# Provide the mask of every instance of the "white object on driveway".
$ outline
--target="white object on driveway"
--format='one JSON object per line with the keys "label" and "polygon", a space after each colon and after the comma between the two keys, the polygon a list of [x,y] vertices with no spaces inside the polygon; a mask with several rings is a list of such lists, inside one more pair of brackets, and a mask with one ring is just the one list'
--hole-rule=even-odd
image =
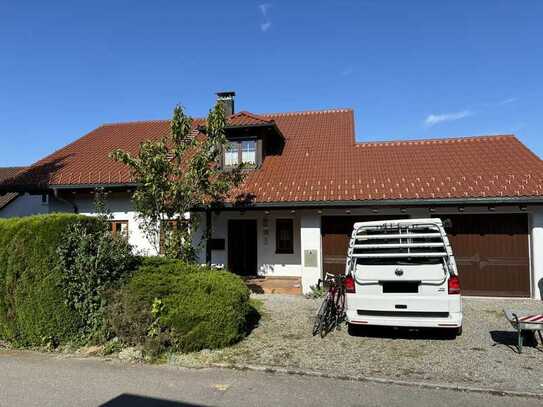
{"label": "white object on driveway", "polygon": [[406,219],[355,223],[349,245],[346,269],[347,280],[346,309],[346,319],[349,324],[415,327],[433,327],[447,329],[454,335],[461,335],[462,323],[462,308],[458,275],[454,256],[441,220],[437,218],[429,219]]}

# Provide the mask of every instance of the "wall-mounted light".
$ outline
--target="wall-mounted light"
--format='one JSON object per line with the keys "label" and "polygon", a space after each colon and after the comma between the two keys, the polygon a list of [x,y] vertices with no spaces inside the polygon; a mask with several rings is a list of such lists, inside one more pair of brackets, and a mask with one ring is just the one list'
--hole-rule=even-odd
{"label": "wall-mounted light", "polygon": [[402,213],[406,213],[407,211],[407,209],[405,208],[401,208],[400,211]]}
{"label": "wall-mounted light", "polygon": [[520,205],[519,208],[521,211],[525,211],[527,210],[527,206],[525,205]]}
{"label": "wall-mounted light", "polygon": [[266,210],[265,213],[265,215],[270,215],[270,211]]}
{"label": "wall-mounted light", "polygon": [[296,211],[295,210],[291,210],[290,213],[291,214],[295,214]]}
{"label": "wall-mounted light", "polygon": [[345,213],[350,214],[351,212],[351,210],[347,209],[345,212]]}
{"label": "wall-mounted light", "polygon": [[380,211],[377,209],[372,209],[372,213],[377,213]]}
{"label": "wall-mounted light", "polygon": [[429,208],[429,212],[433,213],[437,210],[435,208]]}
{"label": "wall-mounted light", "polygon": [[489,206],[488,209],[490,211],[495,211],[495,207],[493,206]]}
{"label": "wall-mounted light", "polygon": [[458,207],[458,209],[459,212],[464,212],[465,210],[466,209],[462,206]]}
{"label": "wall-mounted light", "polygon": [[323,212],[322,210],[318,210],[317,212],[320,216],[321,214],[322,216]]}

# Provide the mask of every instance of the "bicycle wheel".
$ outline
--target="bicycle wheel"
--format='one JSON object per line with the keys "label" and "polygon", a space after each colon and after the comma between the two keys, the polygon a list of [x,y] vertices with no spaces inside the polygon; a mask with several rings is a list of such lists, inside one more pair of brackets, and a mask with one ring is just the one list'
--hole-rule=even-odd
{"label": "bicycle wheel", "polygon": [[343,289],[338,289],[335,301],[336,307],[336,328],[340,326],[338,325],[345,320],[345,290]]}
{"label": "bicycle wheel", "polygon": [[319,333],[321,325],[322,325],[322,320],[325,314],[326,306],[327,308],[328,297],[326,297],[321,304],[321,305],[315,317],[314,325],[313,326],[312,335],[315,336]]}
{"label": "bicycle wheel", "polygon": [[335,319],[334,314],[335,314],[334,309],[335,305],[333,299],[329,297],[327,298],[323,316],[321,319],[321,323],[319,328],[320,335],[322,339],[331,329],[332,324]]}

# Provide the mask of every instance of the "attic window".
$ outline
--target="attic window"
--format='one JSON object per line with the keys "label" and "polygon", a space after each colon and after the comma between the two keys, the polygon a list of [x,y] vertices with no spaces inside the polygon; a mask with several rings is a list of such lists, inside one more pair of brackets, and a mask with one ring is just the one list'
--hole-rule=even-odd
{"label": "attic window", "polygon": [[256,140],[252,139],[247,140],[235,141],[229,142],[226,148],[224,156],[224,163],[226,167],[233,166],[243,163],[251,165],[256,165],[257,158],[256,153]]}
{"label": "attic window", "polygon": [[242,153],[242,162],[245,163],[252,164],[256,164],[256,141],[254,140],[250,140],[246,141],[242,141],[241,143]]}
{"label": "attic window", "polygon": [[237,142],[229,142],[225,152],[225,165],[228,166],[233,166],[238,164],[239,160],[239,153],[238,151],[239,147]]}

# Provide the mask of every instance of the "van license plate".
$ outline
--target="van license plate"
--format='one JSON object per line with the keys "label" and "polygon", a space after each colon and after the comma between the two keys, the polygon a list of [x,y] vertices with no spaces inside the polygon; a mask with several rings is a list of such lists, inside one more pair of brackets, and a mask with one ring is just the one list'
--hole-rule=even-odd
{"label": "van license plate", "polygon": [[391,293],[418,293],[419,289],[420,281],[381,281],[383,292],[384,294]]}

